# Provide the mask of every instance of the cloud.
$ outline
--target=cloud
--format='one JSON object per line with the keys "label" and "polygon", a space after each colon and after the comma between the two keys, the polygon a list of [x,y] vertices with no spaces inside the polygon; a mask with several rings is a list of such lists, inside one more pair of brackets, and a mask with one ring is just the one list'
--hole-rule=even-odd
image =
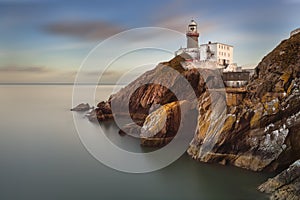
{"label": "cloud", "polygon": [[76,37],[91,40],[97,40],[106,38],[125,30],[126,29],[118,24],[104,21],[71,21],[63,21],[65,22],[60,22],[48,24],[44,26],[42,26],[42,30],[43,30],[51,34],[63,35]]}
{"label": "cloud", "polygon": [[[75,81],[75,78],[78,72],[76,69],[63,69],[51,68],[40,66],[7,66],[3,67],[0,67],[0,77],[1,83],[50,83],[48,82],[57,83],[67,82],[71,83]],[[82,82],[93,82],[98,76],[102,75],[101,79],[101,83],[115,83],[122,74],[122,71],[108,70],[102,73],[98,70],[85,70],[81,72]]]}
{"label": "cloud", "polygon": [[0,79],[2,83],[10,83],[14,82],[16,83],[37,82],[54,82],[59,79],[63,80],[65,78],[60,75],[58,70],[49,68],[42,66],[2,66],[4,67],[0,67]]}
{"label": "cloud", "polygon": [[84,49],[89,48],[90,50],[93,46],[94,48],[93,43],[88,42],[84,41],[85,42],[74,42],[62,43],[58,44],[48,45],[40,49],[41,52],[41,50],[48,51],[57,51],[74,50]]}
{"label": "cloud", "polygon": [[198,29],[201,33],[202,32],[215,28],[218,24],[217,23],[212,21],[211,18],[207,18],[207,16],[203,15],[208,11],[202,9],[205,9],[200,6],[200,7],[201,13],[197,7],[191,7],[191,8],[187,10],[187,5],[186,7],[187,2],[184,0],[176,0],[171,3],[167,3],[159,8],[158,9],[157,14],[151,16],[152,20],[156,27],[157,26],[167,28],[178,31],[182,33],[186,33],[187,26],[191,19],[193,19],[197,21],[198,25]]}
{"label": "cloud", "polygon": [[7,66],[3,67],[0,67],[0,72],[14,72],[12,73],[19,72],[28,72],[33,73],[31,72],[36,73],[47,73],[53,71],[50,69],[45,67],[39,66],[22,66],[24,67],[20,66]]}
{"label": "cloud", "polygon": [[88,70],[84,71],[83,70],[83,74],[86,76],[99,76],[100,73],[103,76],[114,76],[122,74],[122,72],[114,70],[107,70],[103,72],[102,72],[98,70],[91,70],[87,71]]}

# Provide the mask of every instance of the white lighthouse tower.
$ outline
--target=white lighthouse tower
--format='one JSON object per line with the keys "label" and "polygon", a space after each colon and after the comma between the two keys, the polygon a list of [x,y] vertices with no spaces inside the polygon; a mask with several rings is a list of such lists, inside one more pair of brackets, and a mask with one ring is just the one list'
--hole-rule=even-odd
{"label": "white lighthouse tower", "polygon": [[191,20],[190,24],[188,26],[187,33],[186,31],[187,41],[187,48],[199,48],[198,41],[199,33],[197,31],[197,23],[193,20]]}
{"label": "white lighthouse tower", "polygon": [[176,56],[181,54],[184,53],[188,54],[191,58],[191,61],[199,61],[200,59],[200,50],[198,42],[199,34],[197,28],[197,23],[193,20],[191,20],[191,21],[188,25],[186,33],[187,41],[187,47],[185,48],[181,48],[177,51],[175,53]]}

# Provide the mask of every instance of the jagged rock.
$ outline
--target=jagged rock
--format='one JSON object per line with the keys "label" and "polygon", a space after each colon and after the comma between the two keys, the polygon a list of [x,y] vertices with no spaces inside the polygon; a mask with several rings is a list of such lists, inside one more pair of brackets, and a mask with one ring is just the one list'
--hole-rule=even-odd
{"label": "jagged rock", "polygon": [[273,200],[299,200],[300,198],[300,160],[297,160],[285,170],[273,178],[270,179],[258,187],[258,190],[270,194],[270,199]]}
{"label": "jagged rock", "polygon": [[86,103],[82,103],[80,104],[75,107],[69,110],[74,111],[87,111],[91,109],[90,105],[88,103],[84,104]]}

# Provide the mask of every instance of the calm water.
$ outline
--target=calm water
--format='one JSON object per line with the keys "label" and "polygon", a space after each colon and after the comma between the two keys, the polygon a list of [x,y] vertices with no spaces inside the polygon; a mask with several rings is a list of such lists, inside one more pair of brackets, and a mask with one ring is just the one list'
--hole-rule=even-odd
{"label": "calm water", "polygon": [[[116,171],[105,166],[93,158],[85,149],[80,141],[74,126],[72,114],[69,110],[71,106],[72,86],[40,86],[36,85],[18,86],[10,86],[0,85],[0,109],[1,113],[0,126],[0,199],[5,200],[27,199],[34,200],[61,199],[65,200],[88,199],[129,199],[134,200],[139,199],[195,199],[199,200],[220,199],[265,199],[264,195],[256,191],[256,187],[271,174],[256,173],[232,167],[226,167],[196,162],[185,155],[169,166],[156,172],[144,174],[129,174]],[[124,141],[140,149],[138,142],[118,135],[115,127],[106,125],[106,128],[110,130],[114,141]],[[111,86],[101,86],[101,92],[97,93],[98,100],[105,100],[110,91]]]}

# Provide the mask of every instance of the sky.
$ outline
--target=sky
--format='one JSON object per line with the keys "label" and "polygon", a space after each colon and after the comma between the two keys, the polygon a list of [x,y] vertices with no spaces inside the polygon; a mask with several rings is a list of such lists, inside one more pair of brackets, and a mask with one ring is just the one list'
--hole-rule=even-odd
{"label": "sky", "polygon": [[[192,18],[197,21],[200,34],[200,43],[205,43],[209,41],[226,43],[234,46],[234,61],[239,65],[247,67],[255,65],[282,40],[288,38],[291,30],[300,27],[300,0],[268,0],[252,1],[246,0],[242,1],[232,0],[221,1],[211,0],[181,0],[123,1],[119,0],[101,1],[58,1],[0,0],[0,83],[67,82],[74,82],[76,74],[89,53],[98,45],[108,40],[116,34],[136,28],[151,27],[158,27],[171,29],[184,34],[188,24]],[[129,70],[132,66],[169,60],[180,46],[186,46],[185,41],[164,33],[158,34],[139,30],[139,34],[134,34],[124,42],[115,41],[106,47],[105,52],[99,58],[99,64],[83,70],[88,82],[90,76],[95,76],[98,71],[104,71],[107,66],[102,65],[101,57],[109,57],[117,52],[116,48],[132,46],[141,47],[140,51],[128,52],[127,56],[119,55],[122,59],[113,62],[103,78],[104,82],[109,82]],[[160,41],[163,47],[167,47],[168,52],[152,49],[141,49],[152,40]]]}

